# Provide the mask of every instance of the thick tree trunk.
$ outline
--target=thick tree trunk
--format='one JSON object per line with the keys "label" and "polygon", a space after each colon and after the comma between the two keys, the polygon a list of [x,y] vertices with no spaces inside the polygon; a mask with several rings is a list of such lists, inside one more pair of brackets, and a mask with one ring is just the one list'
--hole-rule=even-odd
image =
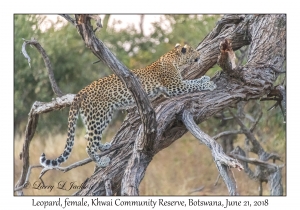
{"label": "thick tree trunk", "polygon": [[137,142],[137,138],[142,138],[143,132],[141,119],[139,114],[131,110],[124,121],[120,129],[114,138],[111,144],[118,144],[126,142],[133,142],[123,147],[112,152],[108,155],[111,159],[109,166],[105,168],[98,169],[85,183],[86,188],[80,190],[74,195],[97,195],[116,194],[120,192],[124,195],[134,195],[138,194],[138,187],[144,176],[146,170],[154,155],[171,144],[188,131],[183,122],[182,117],[185,110],[189,112],[197,123],[201,123],[223,109],[231,106],[235,106],[237,102],[245,100],[259,99],[264,95],[269,94],[278,75],[285,62],[286,38],[286,15],[255,15],[239,16],[231,15],[225,17],[220,21],[212,32],[201,42],[197,48],[201,53],[199,64],[183,71],[183,77],[186,79],[193,79],[205,74],[212,66],[216,64],[220,52],[219,47],[220,42],[226,38],[232,40],[232,46],[234,50],[238,49],[243,46],[250,44],[247,62],[244,66],[238,66],[233,71],[223,72],[215,76],[212,80],[217,84],[217,89],[212,92],[198,92],[184,95],[168,99],[159,99],[152,104],[156,113],[157,129],[157,134],[154,140],[152,153],[142,153],[138,151],[134,142]]}

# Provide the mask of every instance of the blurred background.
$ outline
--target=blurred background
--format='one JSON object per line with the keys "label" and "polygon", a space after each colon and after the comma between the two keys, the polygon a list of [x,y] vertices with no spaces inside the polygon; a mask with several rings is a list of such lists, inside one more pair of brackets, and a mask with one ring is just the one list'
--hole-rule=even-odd
{"label": "blurred background", "polygon": [[[76,93],[94,80],[112,73],[102,62],[92,63],[98,60],[84,44],[75,27],[57,15],[14,15],[14,132],[15,162],[14,178],[16,183],[20,176],[22,163],[19,157],[24,140],[24,135],[28,114],[32,105],[36,101],[49,102],[55,97],[51,88],[46,68],[42,59],[37,50],[27,46],[27,51],[31,59],[31,69],[21,52],[22,38],[27,39],[36,38],[46,51],[50,59],[58,85],[64,93]],[[95,33],[128,69],[140,68],[149,64],[174,47],[177,43],[188,44],[194,47],[212,30],[222,15],[101,15],[103,28]],[[140,186],[140,195],[228,195],[228,190],[221,179],[215,185],[218,175],[218,171],[212,159],[209,149],[199,143],[191,134],[187,133],[170,146],[156,155],[147,170],[144,178]],[[279,108],[267,111],[275,102],[265,101],[259,102],[253,101],[243,105],[245,113],[245,124],[251,126],[262,110],[263,114],[255,131],[255,135],[266,151],[278,153],[285,163],[286,151],[286,125]],[[31,164],[39,164],[39,155],[43,152],[50,158],[54,158],[61,154],[65,145],[67,130],[68,108],[40,116],[36,133],[31,143],[30,152]],[[47,172],[43,179],[46,185],[52,185],[57,186],[58,181],[75,182],[79,185],[93,173],[94,165],[91,163],[82,167],[74,169],[64,174],[58,171]],[[200,124],[201,129],[211,136],[226,130],[236,130],[240,128],[230,116],[228,111],[225,111]],[[85,132],[81,119],[77,124],[74,150],[64,166],[88,157],[85,150],[86,142],[84,138]],[[245,173],[234,171],[239,193],[243,195],[258,195],[258,182],[249,179]],[[126,113],[121,111],[114,114],[114,118],[105,132],[102,141],[110,141],[119,128]],[[245,142],[245,137],[242,133],[225,137],[218,140],[227,151],[238,145],[244,148]],[[31,187],[23,191],[27,195],[71,195],[76,189],[68,191],[59,189],[47,190],[38,190]],[[247,45],[236,52],[239,64],[246,62]],[[30,179],[32,186],[38,179],[40,169],[33,169]],[[211,76],[220,68],[216,65],[206,74]],[[267,184],[263,183],[264,195],[269,195]],[[285,191],[286,176],[284,167],[282,172]],[[275,83],[279,83],[285,79],[283,74]],[[203,190],[194,191],[199,188]]]}

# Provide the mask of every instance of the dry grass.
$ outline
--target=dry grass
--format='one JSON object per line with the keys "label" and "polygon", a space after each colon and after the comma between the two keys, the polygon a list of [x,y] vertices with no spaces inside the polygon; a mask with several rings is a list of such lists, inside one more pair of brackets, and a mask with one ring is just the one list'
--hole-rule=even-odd
{"label": "dry grass", "polygon": [[[32,186],[24,190],[24,195],[68,195],[72,194],[77,191],[74,189],[69,190],[65,190],[57,189],[59,181],[66,182],[66,188],[69,188],[71,182],[76,182],[77,185],[79,185],[85,181],[85,179],[92,175],[93,171],[93,164],[87,164],[87,165],[74,169],[66,173],[54,170],[49,171],[43,176],[43,180],[47,186],[51,185],[55,186],[54,187],[51,192],[49,189],[33,189],[33,185],[36,184],[37,187],[39,182],[38,176],[42,168],[33,168],[29,181]],[[32,165],[39,164],[39,157],[44,151],[48,158],[56,158],[56,156],[60,155],[64,148],[65,142],[66,140],[65,135],[57,135],[52,138],[45,139],[45,144],[42,143],[41,138],[37,137],[34,138],[30,146],[30,164]],[[70,157],[66,163],[62,164],[62,166],[66,166],[77,161],[87,158],[87,155],[85,151],[86,142],[83,136],[75,136],[75,142],[74,149]],[[18,156],[22,148],[23,141],[18,138],[15,141],[15,183],[16,183],[20,176],[22,163]]]}
{"label": "dry grass", "polygon": [[[156,155],[146,171],[146,174],[140,186],[140,193],[143,195],[228,195],[227,189],[222,179],[219,180],[217,186],[214,185],[218,176],[218,172],[209,150],[205,145],[201,144],[189,133],[188,133],[167,148]],[[244,172],[240,172],[237,170],[233,169],[238,188],[238,192],[242,195],[258,195],[258,184],[256,181],[250,180]],[[269,195],[268,187],[265,183],[263,186],[264,191],[263,192],[264,195]],[[195,189],[197,189],[204,186],[203,191],[190,193]],[[240,135],[240,140],[235,145],[241,145],[244,136]],[[283,180],[285,180],[285,170],[283,171]]]}
{"label": "dry grass", "polygon": [[[214,184],[218,175],[217,169],[212,159],[209,149],[204,145],[200,144],[191,134],[188,133],[167,148],[157,154],[147,169],[146,174],[140,186],[140,195],[229,195],[224,183],[221,178],[216,187]],[[43,178],[46,185],[53,185],[54,189],[33,189],[34,182],[38,187],[38,178],[41,168],[33,169],[30,179],[31,187],[23,191],[27,195],[70,195],[77,191],[76,189],[67,190],[58,189],[58,182],[66,182],[65,187],[68,189],[72,181],[78,186],[86,180],[93,172],[95,164],[91,163],[90,164],[74,169],[66,173],[54,170],[46,173]],[[48,158],[54,158],[62,152],[66,141],[65,135],[60,134],[43,140],[39,136],[35,136],[31,144],[30,153],[31,164],[38,164],[40,154],[44,151]],[[248,178],[244,172],[233,170],[237,182],[238,190],[241,195],[258,195],[258,183]],[[79,132],[75,138],[75,143],[73,151],[70,157],[66,163],[61,166],[65,166],[88,157],[85,151],[86,143],[83,132]],[[20,176],[22,163],[19,158],[19,152],[22,150],[23,138],[16,136],[15,143],[15,164],[14,179],[16,183]],[[243,146],[244,137],[239,134],[239,139],[235,145]],[[268,186],[264,183],[263,194],[269,195]],[[283,171],[283,183],[285,192],[286,177],[285,169]],[[202,191],[190,193],[195,189],[202,187],[205,186]],[[107,139],[111,139],[111,133],[107,133]],[[281,156],[285,157],[284,148]],[[267,140],[272,142],[272,139]]]}

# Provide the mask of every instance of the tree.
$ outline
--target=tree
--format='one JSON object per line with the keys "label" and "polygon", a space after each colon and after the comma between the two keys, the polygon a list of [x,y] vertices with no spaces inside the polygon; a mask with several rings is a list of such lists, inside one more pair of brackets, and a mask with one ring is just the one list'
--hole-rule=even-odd
{"label": "tree", "polygon": [[[138,187],[153,156],[158,152],[171,144],[189,130],[198,139],[209,147],[219,172],[226,184],[230,195],[237,194],[236,186],[227,166],[242,169],[252,177],[259,176],[262,181],[268,181],[273,196],[282,194],[280,166],[266,162],[270,159],[277,160],[278,156],[265,152],[253,134],[260,117],[256,119],[254,125],[249,129],[230,107],[235,107],[240,101],[259,100],[276,100],[276,105],[280,106],[285,117],[285,87],[281,85],[274,85],[278,75],[284,73],[281,69],[285,66],[286,19],[285,15],[227,15],[222,18],[211,32],[200,43],[197,48],[201,53],[199,65],[195,65],[182,71],[182,76],[186,79],[193,79],[201,76],[217,63],[223,69],[211,79],[217,84],[217,89],[212,93],[208,92],[192,93],[170,99],[158,98],[151,106],[134,75],[122,64],[116,58],[94,34],[94,30],[91,24],[91,19],[95,18],[99,28],[99,19],[88,15],[75,15],[75,20],[67,15],[62,15],[76,27],[84,42],[98,58],[109,66],[127,85],[135,97],[138,111],[130,110],[117,134],[112,141],[113,147],[100,155],[108,155],[112,161],[110,165],[103,169],[97,169],[93,175],[84,183],[87,188],[79,190],[75,195],[111,195],[115,194],[128,195],[139,195]],[[227,108],[232,116],[241,128],[239,132],[244,133],[248,140],[252,145],[251,151],[257,154],[259,159],[253,159],[247,158],[241,149],[237,148],[233,151],[232,156],[239,159],[240,163],[224,153],[221,146],[211,137],[200,129],[197,124],[200,123]],[[17,194],[22,194],[22,188],[26,183],[26,175],[30,172],[28,148],[36,127],[39,114],[69,106],[75,96],[69,94],[57,98],[57,100],[47,103],[36,102],[30,112],[26,132],[26,137],[22,153],[23,165],[23,170],[16,187]],[[249,45],[247,62],[243,65],[236,65],[234,51],[246,45]],[[247,163],[254,163],[258,165],[258,174],[252,175]],[[59,170],[66,171],[91,161],[88,159]],[[35,41],[26,41],[23,46],[30,43],[42,52],[40,44]],[[43,169],[41,176],[47,171]],[[24,48],[23,53],[28,57]],[[60,96],[59,90],[55,95]],[[216,138],[226,134],[220,134]],[[47,68],[51,70],[51,65]]]}

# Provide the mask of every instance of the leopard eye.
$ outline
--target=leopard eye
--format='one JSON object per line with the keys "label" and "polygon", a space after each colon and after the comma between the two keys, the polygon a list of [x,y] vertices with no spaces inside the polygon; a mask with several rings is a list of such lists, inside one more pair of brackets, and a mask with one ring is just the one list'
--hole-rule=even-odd
{"label": "leopard eye", "polygon": [[195,58],[194,62],[198,62],[199,58]]}

